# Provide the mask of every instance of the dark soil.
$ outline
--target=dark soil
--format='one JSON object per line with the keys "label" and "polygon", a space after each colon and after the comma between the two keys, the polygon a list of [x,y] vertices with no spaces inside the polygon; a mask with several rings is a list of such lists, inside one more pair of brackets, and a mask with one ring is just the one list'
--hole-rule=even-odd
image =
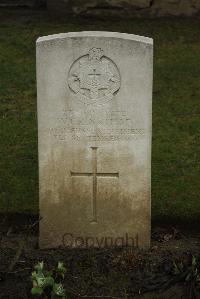
{"label": "dark soil", "polygon": [[44,261],[46,268],[51,269],[55,267],[59,261],[63,261],[67,269],[64,284],[69,299],[80,298],[185,298],[200,298],[198,290],[195,286],[194,281],[190,282],[186,282],[181,276],[174,275],[174,262],[182,261],[184,263],[190,265],[192,256],[199,256],[200,242],[200,233],[196,231],[188,231],[176,227],[154,227],[152,233],[152,247],[148,250],[142,250],[126,248],[86,249],[60,249],[40,250],[38,247],[38,224],[37,217],[17,215],[13,217],[5,216],[1,216],[0,223],[0,299],[7,298],[21,299],[32,298],[30,293],[31,287],[31,273],[34,269],[35,264],[39,261]]}

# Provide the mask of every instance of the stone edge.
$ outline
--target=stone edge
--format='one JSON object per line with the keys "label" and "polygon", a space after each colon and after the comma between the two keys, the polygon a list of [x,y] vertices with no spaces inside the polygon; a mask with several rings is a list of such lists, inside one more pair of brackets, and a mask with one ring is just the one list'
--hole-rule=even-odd
{"label": "stone edge", "polygon": [[148,44],[153,45],[153,39],[151,38],[137,35],[124,33],[113,32],[101,31],[83,31],[81,32],[76,32],[62,33],[45,36],[39,37],[36,41],[37,44],[40,43],[52,40],[69,38],[86,37],[94,37],[113,38],[118,38],[126,40],[131,40],[141,42]]}

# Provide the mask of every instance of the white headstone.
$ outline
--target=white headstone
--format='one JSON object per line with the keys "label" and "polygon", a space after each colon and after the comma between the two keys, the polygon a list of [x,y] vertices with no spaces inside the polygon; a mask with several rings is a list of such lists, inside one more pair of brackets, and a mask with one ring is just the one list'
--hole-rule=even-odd
{"label": "white headstone", "polygon": [[115,246],[126,245],[148,247],[150,243],[150,220],[151,137],[152,81],[153,40],[149,38],[129,34],[108,32],[77,32],[40,37],[37,41],[37,77],[38,111],[39,160],[40,194],[40,214],[42,218],[40,225],[40,248],[63,246],[69,247],[106,246]]}

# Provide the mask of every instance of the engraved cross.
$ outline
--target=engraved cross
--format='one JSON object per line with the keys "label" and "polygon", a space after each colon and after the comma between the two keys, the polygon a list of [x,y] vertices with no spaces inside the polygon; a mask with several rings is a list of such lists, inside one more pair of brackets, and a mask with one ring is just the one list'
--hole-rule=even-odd
{"label": "engraved cross", "polygon": [[92,172],[75,172],[71,171],[71,176],[74,177],[93,177],[93,183],[92,202],[92,221],[90,222],[97,222],[97,183],[97,179],[98,177],[111,178],[118,178],[119,176],[119,172],[107,173],[109,172],[103,173],[101,173],[97,171],[97,147],[91,147],[92,151],[92,165],[93,167]]}
{"label": "engraved cross", "polygon": [[92,79],[90,91],[92,99],[93,98],[97,98],[98,96],[98,91],[100,88],[100,83],[99,78],[101,75],[99,72],[98,74],[96,69],[93,69],[93,73],[87,75]]}
{"label": "engraved cross", "polygon": [[89,74],[88,74],[92,79],[96,81],[101,74],[100,73],[96,73],[96,69],[93,69],[93,73]]}

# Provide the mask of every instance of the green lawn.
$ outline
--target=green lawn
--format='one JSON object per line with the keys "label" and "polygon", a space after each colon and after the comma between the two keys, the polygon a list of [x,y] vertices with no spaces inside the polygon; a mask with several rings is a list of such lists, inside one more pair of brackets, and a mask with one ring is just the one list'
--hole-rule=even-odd
{"label": "green lawn", "polygon": [[155,42],[154,61],[153,127],[152,180],[152,211],[153,219],[174,219],[186,221],[197,220],[200,215],[200,113],[200,20],[190,19],[113,21],[77,20],[67,18],[65,23],[49,20],[45,12],[26,12],[25,16],[18,16],[21,12],[3,10],[0,14],[0,111],[1,115],[0,122],[1,137],[0,142],[0,175],[1,179],[0,198],[0,211],[38,213],[38,182],[37,159],[37,125],[36,102],[35,53],[35,42],[38,36],[62,32],[88,30],[102,30],[126,32],[153,37]]}

